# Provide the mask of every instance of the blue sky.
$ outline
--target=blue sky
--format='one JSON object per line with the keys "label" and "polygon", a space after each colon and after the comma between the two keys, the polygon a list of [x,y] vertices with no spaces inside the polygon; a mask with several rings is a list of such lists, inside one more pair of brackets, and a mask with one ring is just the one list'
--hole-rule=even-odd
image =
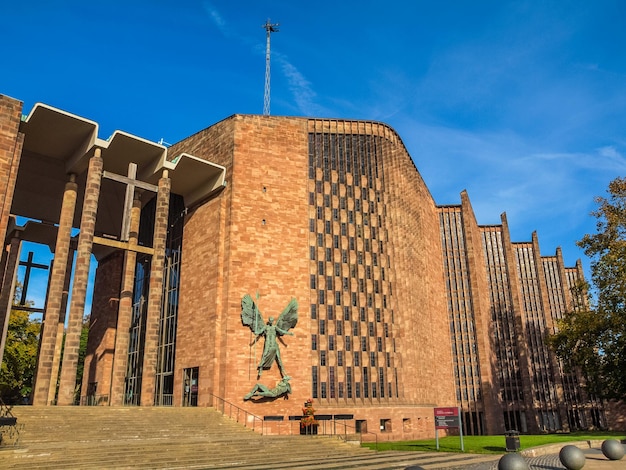
{"label": "blue sky", "polygon": [[262,114],[265,70],[265,20],[280,24],[280,31],[272,35],[271,114],[385,121],[399,133],[438,204],[459,204],[461,190],[467,189],[480,224],[497,224],[506,211],[513,241],[527,241],[537,229],[542,254],[550,255],[561,245],[567,266],[582,258],[586,269],[590,263],[574,244],[586,233],[595,233],[594,196],[605,195],[609,180],[626,175],[626,1],[587,1],[374,1],[360,0],[302,2],[290,0],[128,1],[36,0],[3,4],[0,38],[4,50],[0,92],[23,101],[26,113],[39,101],[99,122],[103,139],[118,129],[152,140],[173,143],[234,113]]}

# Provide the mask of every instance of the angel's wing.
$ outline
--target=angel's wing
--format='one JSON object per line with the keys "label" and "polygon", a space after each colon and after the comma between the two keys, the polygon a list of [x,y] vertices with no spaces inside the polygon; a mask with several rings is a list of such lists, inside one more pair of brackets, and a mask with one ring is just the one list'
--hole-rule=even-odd
{"label": "angel's wing", "polygon": [[241,317],[243,325],[248,326],[255,335],[262,333],[265,325],[263,318],[256,305],[249,294],[246,294],[242,299],[241,304],[242,308]]}
{"label": "angel's wing", "polygon": [[297,323],[298,319],[298,301],[293,297],[287,306],[280,315],[277,321],[277,327],[285,331],[295,327]]}

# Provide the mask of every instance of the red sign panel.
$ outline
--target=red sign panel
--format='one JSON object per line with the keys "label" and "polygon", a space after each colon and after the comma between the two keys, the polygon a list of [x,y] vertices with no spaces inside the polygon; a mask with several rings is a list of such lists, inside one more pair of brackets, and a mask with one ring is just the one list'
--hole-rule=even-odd
{"label": "red sign panel", "polygon": [[457,416],[459,415],[459,411],[458,407],[444,407],[440,408],[434,408],[434,415],[437,416]]}
{"label": "red sign panel", "polygon": [[441,408],[434,408],[435,426],[436,429],[459,428],[460,424],[459,407],[443,407]]}

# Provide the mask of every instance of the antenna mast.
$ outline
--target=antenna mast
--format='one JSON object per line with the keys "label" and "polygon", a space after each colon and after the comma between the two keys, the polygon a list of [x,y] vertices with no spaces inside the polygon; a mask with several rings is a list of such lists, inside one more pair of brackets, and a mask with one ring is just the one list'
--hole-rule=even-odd
{"label": "antenna mast", "polygon": [[278,29],[279,23],[271,24],[269,18],[262,27],[266,30],[266,62],[265,81],[264,102],[264,106],[263,115],[268,116],[270,115],[270,34],[273,32],[277,32],[280,30]]}

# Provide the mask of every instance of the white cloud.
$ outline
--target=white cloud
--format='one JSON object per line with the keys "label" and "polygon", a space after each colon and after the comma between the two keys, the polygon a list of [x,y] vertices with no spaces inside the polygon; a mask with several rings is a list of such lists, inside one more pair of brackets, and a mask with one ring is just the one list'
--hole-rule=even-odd
{"label": "white cloud", "polygon": [[217,9],[213,7],[211,3],[205,0],[202,5],[205,10],[215,25],[222,34],[226,36],[230,36],[230,32],[225,21]]}
{"label": "white cloud", "polygon": [[298,69],[281,54],[273,54],[280,65],[281,71],[287,80],[291,94],[295,102],[298,111],[307,116],[319,116],[326,113],[323,107],[317,104],[316,99],[317,96],[310,83]]}
{"label": "white cloud", "polygon": [[[271,56],[280,65],[279,69],[287,81],[289,89],[298,112],[308,116],[324,114],[324,109],[316,103],[317,96],[310,83],[298,69],[295,65],[288,60],[287,56],[278,52],[273,50]],[[251,48],[255,54],[266,54],[266,44],[243,35],[237,35],[231,31],[226,21],[215,7],[209,1],[204,1],[203,4],[204,9],[222,34],[227,37],[235,37],[243,44]]]}
{"label": "white cloud", "polygon": [[581,255],[574,243],[586,233],[594,233],[594,220],[588,215],[594,207],[594,197],[603,194],[609,182],[617,176],[626,174],[626,161],[616,147],[610,145],[589,151],[559,152],[548,151],[540,144],[530,141],[528,137],[508,131],[497,132],[489,131],[480,132],[435,125],[426,125],[402,115],[396,116],[394,126],[404,141],[437,204],[460,204],[460,191],[467,189],[479,224],[500,224],[500,214],[506,212],[513,241],[530,240],[531,232],[537,229],[544,254],[550,254],[558,245],[569,248],[567,263]]}
{"label": "white cloud", "polygon": [[614,169],[617,171],[626,172],[626,158],[613,146],[605,146],[598,149],[599,156],[603,158],[602,163],[603,161],[605,167]]}

